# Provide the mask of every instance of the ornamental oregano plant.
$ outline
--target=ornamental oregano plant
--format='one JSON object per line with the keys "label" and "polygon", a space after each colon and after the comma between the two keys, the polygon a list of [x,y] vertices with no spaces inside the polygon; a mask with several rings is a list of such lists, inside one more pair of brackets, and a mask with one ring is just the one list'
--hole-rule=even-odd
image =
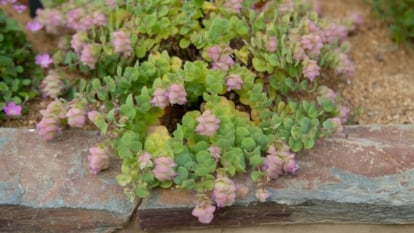
{"label": "ornamental oregano plant", "polygon": [[247,191],[244,185],[234,181],[236,174],[248,173],[257,186],[256,197],[263,203],[270,195],[265,184],[286,173],[294,174],[298,168],[294,153],[313,147],[319,139],[340,131],[349,111],[341,103],[334,91],[317,83],[322,70],[333,70],[331,78],[349,79],[355,69],[347,54],[349,46],[346,41],[349,31],[356,28],[356,22],[349,20],[342,24],[319,18],[309,1],[265,1],[247,0],[187,1],[177,0],[93,1],[77,0],[39,11],[36,21],[48,32],[63,35],[58,49],[53,55],[53,64],[41,86],[43,94],[53,100],[42,113],[43,118],[37,125],[38,132],[45,140],[51,140],[60,134],[65,127],[84,127],[88,121],[97,127],[106,140],[90,149],[88,159],[91,171],[95,174],[109,167],[109,151],[113,150],[122,160],[121,174],[115,177],[130,198],[145,198],[153,188],[173,188],[193,191],[198,201],[192,213],[203,223],[210,223],[217,208],[232,205],[238,196]]}
{"label": "ornamental oregano plant", "polygon": [[10,117],[17,117],[28,110],[24,106],[22,110],[22,105],[38,94],[36,87],[40,81],[41,73],[41,69],[36,66],[34,54],[31,49],[31,46],[27,40],[22,28],[20,26],[15,20],[7,16],[5,12],[0,8],[0,123]]}

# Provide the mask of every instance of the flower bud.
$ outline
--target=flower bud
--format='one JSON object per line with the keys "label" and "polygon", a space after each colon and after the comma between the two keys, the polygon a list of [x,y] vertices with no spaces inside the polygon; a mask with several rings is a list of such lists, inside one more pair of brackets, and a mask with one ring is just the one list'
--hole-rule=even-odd
{"label": "flower bud", "polygon": [[63,82],[60,76],[57,71],[53,70],[49,70],[48,74],[45,78],[41,83],[40,87],[41,91],[42,92],[44,97],[56,98],[61,94],[65,87]]}
{"label": "flower bud", "polygon": [[176,164],[174,161],[172,157],[162,156],[163,157],[159,157],[154,160],[155,166],[155,167],[152,171],[152,172],[157,179],[162,182],[168,180],[172,180],[173,178],[176,174],[174,170],[175,166],[176,168]]}
{"label": "flower bud", "polygon": [[216,132],[219,127],[220,120],[214,115],[212,114],[210,110],[206,110],[201,116],[197,118],[198,124],[195,130],[198,134],[205,136],[213,136]]}
{"label": "flower bud", "polygon": [[244,82],[240,76],[241,75],[236,74],[232,74],[228,76],[226,80],[227,91],[236,90],[240,90],[242,87],[244,83]]}
{"label": "flower bud", "polygon": [[263,188],[259,188],[256,192],[256,198],[261,202],[265,202],[271,195],[269,191]]}
{"label": "flower bud", "polygon": [[102,170],[106,169],[109,167],[110,159],[108,154],[106,150],[102,148],[98,147],[93,147],[89,149],[89,153],[88,158],[89,166],[93,174],[97,174],[98,173]]}
{"label": "flower bud", "polygon": [[51,102],[48,106],[46,110],[41,110],[40,112],[43,116],[40,122],[36,124],[36,128],[37,132],[43,139],[47,141],[51,140],[56,137],[58,133],[61,133],[61,119],[65,118],[66,111],[62,103],[57,99],[55,101]]}
{"label": "flower bud", "polygon": [[220,176],[215,180],[214,189],[212,196],[218,207],[230,206],[234,203],[236,196],[236,188],[235,184],[232,180],[225,176]]}
{"label": "flower bud", "polygon": [[167,95],[169,100],[170,104],[175,104],[184,105],[187,101],[186,97],[187,95],[187,94],[183,85],[181,84],[172,84],[168,89]]}
{"label": "flower bud", "polygon": [[208,150],[212,156],[216,161],[216,162],[219,161],[219,160],[221,156],[221,151],[220,147],[219,147],[215,145],[211,145],[208,149]]}
{"label": "flower bud", "polygon": [[103,116],[97,111],[91,111],[87,113],[87,114],[89,121],[90,121],[96,125],[97,120],[100,118],[104,119],[103,118]]}
{"label": "flower bud", "polygon": [[278,44],[277,38],[274,36],[273,36],[269,38],[267,42],[266,40],[266,45],[265,47],[268,52],[275,52],[277,50]]}

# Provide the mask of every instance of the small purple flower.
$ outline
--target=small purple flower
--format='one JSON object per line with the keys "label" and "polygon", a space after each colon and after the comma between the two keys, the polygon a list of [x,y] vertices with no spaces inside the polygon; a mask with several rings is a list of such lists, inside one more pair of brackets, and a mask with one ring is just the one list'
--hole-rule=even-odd
{"label": "small purple flower", "polygon": [[182,105],[186,103],[187,101],[186,97],[187,95],[187,94],[183,85],[184,84],[173,84],[169,86],[167,94],[170,104],[177,104]]}
{"label": "small purple flower", "polygon": [[269,191],[263,188],[259,188],[256,192],[256,198],[261,202],[265,202],[271,195]]}
{"label": "small purple flower", "polygon": [[141,170],[146,169],[144,168],[152,167],[153,165],[153,163],[151,159],[152,157],[150,153],[146,152],[145,152],[139,156],[138,161],[139,166]]}
{"label": "small purple flower", "polygon": [[22,4],[16,4],[14,5],[13,6],[14,10],[18,13],[23,13],[27,8],[28,7]]}
{"label": "small purple flower", "polygon": [[154,91],[152,101],[151,99],[151,104],[156,107],[163,108],[164,108],[169,105],[169,103],[167,93],[168,95],[167,90],[163,89],[159,87]]}
{"label": "small purple flower", "polygon": [[161,182],[166,181],[174,179],[173,178],[176,174],[174,170],[175,166],[176,168],[176,164],[174,161],[172,157],[162,156],[163,157],[159,157],[154,160],[155,166],[155,167],[152,171],[153,175]]}
{"label": "small purple flower", "polygon": [[200,223],[208,224],[212,221],[214,217],[214,213],[216,209],[216,207],[212,205],[211,206],[210,200],[205,200],[200,203],[199,202],[193,210],[192,213],[193,216],[197,217]]}
{"label": "small purple flower", "polygon": [[110,163],[110,158],[107,151],[103,148],[99,147],[93,147],[89,149],[89,153],[88,158],[89,166],[93,174],[96,174],[103,170],[108,168]]}
{"label": "small purple flower", "polygon": [[201,116],[197,118],[198,124],[195,130],[198,134],[205,136],[213,136],[216,132],[219,127],[220,120],[214,115],[212,113],[210,110],[206,110]]}
{"label": "small purple flower", "polygon": [[9,102],[8,104],[3,107],[3,111],[5,112],[6,116],[13,117],[17,117],[21,115],[22,106],[18,105],[17,105],[13,102]]}
{"label": "small purple flower", "polygon": [[212,197],[216,203],[218,207],[221,207],[230,206],[234,203],[236,196],[236,186],[234,182],[232,180],[225,176],[219,176],[215,181]]}
{"label": "small purple flower", "polygon": [[315,60],[307,59],[303,62],[303,68],[302,72],[304,76],[305,77],[309,79],[311,81],[313,81],[316,77],[320,75],[320,68]]}
{"label": "small purple flower", "polygon": [[48,67],[52,62],[53,64],[53,61],[49,55],[50,54],[38,54],[37,56],[36,54],[36,59],[35,63],[38,65],[39,65],[43,68],[48,68]]}
{"label": "small purple flower", "polygon": [[236,90],[240,90],[242,87],[244,83],[244,82],[240,76],[241,75],[235,74],[230,74],[226,79],[226,80],[227,91]]}

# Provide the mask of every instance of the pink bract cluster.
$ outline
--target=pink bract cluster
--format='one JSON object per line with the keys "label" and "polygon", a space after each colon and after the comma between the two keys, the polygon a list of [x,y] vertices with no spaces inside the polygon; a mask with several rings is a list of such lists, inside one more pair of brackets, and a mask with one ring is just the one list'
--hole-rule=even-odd
{"label": "pink bract cluster", "polygon": [[232,74],[228,76],[227,75],[226,81],[227,91],[235,90],[239,90],[242,89],[244,82],[240,76],[241,75],[236,74]]}
{"label": "pink bract cluster", "polygon": [[220,121],[210,110],[207,110],[203,112],[203,114],[199,117],[197,119],[198,124],[195,130],[198,134],[205,136],[213,136],[216,132],[218,130]]}
{"label": "pink bract cluster", "polygon": [[295,174],[298,168],[295,158],[295,154],[291,152],[287,145],[283,145],[282,148],[278,149],[273,145],[268,148],[267,155],[262,166],[262,169],[270,179],[274,179],[285,173]]}
{"label": "pink bract cluster", "polygon": [[153,175],[161,182],[166,181],[174,179],[173,178],[176,174],[174,170],[175,166],[176,168],[176,162],[175,164],[173,157],[162,156],[155,159],[154,160],[155,167],[152,171]]}
{"label": "pink bract cluster", "polygon": [[243,0],[226,0],[224,4],[224,7],[229,11],[233,13],[240,13],[240,10],[242,6]]}
{"label": "pink bract cluster", "polygon": [[212,68],[221,70],[226,71],[232,66],[234,65],[234,61],[232,57],[229,55],[232,53],[232,49],[228,47],[224,48],[224,49],[218,46],[214,46],[207,49],[207,54],[212,61]]}
{"label": "pink bract cluster", "polygon": [[82,101],[78,101],[80,102],[76,102],[70,105],[70,109],[67,112],[65,116],[67,117],[68,125],[72,127],[82,128],[85,126],[86,118],[87,118],[86,103]]}
{"label": "pink bract cluster", "polygon": [[214,213],[216,209],[217,208],[213,205],[212,205],[210,200],[206,200],[197,204],[195,208],[193,209],[192,214],[194,216],[198,218],[199,222],[206,224],[208,224],[212,221],[214,217]]}
{"label": "pink bract cluster", "polygon": [[112,33],[112,44],[114,48],[116,53],[122,53],[126,55],[127,56],[131,55],[133,49],[132,48],[129,34],[128,34],[124,31],[117,31]]}
{"label": "pink bract cluster", "polygon": [[62,124],[62,120],[65,118],[66,110],[62,102],[61,102],[57,99],[54,100],[54,101],[49,104],[46,110],[41,110],[40,112],[43,116],[41,120],[36,126],[37,131],[40,136],[46,141],[51,140],[56,137],[60,132],[61,134]]}
{"label": "pink bract cluster", "polygon": [[187,94],[183,85],[184,84],[178,84],[174,83],[169,86],[167,90],[159,87],[155,89],[151,103],[152,105],[160,108],[164,108],[170,104],[177,104],[182,105],[186,103],[187,101],[187,97],[186,99]]}
{"label": "pink bract cluster", "polygon": [[96,174],[103,170],[108,168],[110,163],[110,158],[106,149],[99,147],[93,147],[89,149],[89,153],[88,158],[89,166],[93,174]]}
{"label": "pink bract cluster", "polygon": [[215,201],[217,206],[220,207],[230,206],[234,203],[236,196],[236,186],[234,182],[229,178],[225,176],[219,176],[215,181],[214,188],[212,196],[213,200]]}

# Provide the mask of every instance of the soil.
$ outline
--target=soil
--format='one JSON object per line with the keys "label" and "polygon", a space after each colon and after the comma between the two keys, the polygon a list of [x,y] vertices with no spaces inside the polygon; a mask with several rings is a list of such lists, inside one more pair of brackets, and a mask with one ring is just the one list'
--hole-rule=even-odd
{"label": "soil", "polygon": [[[407,46],[399,46],[393,43],[390,39],[387,25],[381,19],[371,15],[370,6],[363,0],[320,0],[321,4],[322,15],[329,18],[338,19],[344,18],[351,13],[357,12],[361,14],[364,20],[364,25],[354,34],[349,38],[352,46],[350,55],[355,64],[356,71],[354,77],[348,82],[342,82],[335,79],[328,82],[329,86],[338,91],[342,97],[345,104],[352,109],[350,124],[405,124],[414,123],[414,69],[409,69],[414,67],[414,48]],[[46,101],[38,99],[31,104],[29,114],[21,119],[17,120],[11,120],[5,123],[3,127],[21,127],[32,128],[41,117],[38,111],[47,105]],[[34,51],[40,53],[53,51],[57,44],[57,38],[46,34],[42,31],[33,33],[26,30],[29,41],[31,41]],[[11,7],[0,6],[24,26],[30,19],[27,11],[21,14],[16,13]]]}

